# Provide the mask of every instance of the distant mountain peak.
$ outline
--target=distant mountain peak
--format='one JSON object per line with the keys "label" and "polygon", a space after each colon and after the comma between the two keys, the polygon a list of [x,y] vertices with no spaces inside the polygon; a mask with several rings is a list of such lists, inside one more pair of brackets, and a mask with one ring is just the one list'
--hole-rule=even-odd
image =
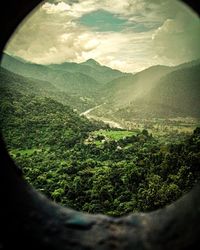
{"label": "distant mountain peak", "polygon": [[81,64],[85,64],[86,66],[86,64],[92,66],[100,65],[97,61],[91,58],[86,61]]}

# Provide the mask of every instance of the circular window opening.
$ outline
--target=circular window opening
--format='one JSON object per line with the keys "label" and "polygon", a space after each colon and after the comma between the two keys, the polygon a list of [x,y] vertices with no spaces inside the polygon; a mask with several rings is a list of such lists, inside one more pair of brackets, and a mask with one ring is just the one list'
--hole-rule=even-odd
{"label": "circular window opening", "polygon": [[9,41],[4,52],[0,70],[1,83],[0,88],[1,128],[9,153],[23,172],[28,182],[47,195],[50,199],[77,210],[93,213],[102,213],[114,216],[119,216],[137,211],[151,211],[162,207],[174,201],[190,190],[199,179],[200,143],[200,88],[199,84],[200,76],[200,32],[199,17],[184,5],[177,1],[115,1],[94,1],[45,1],[21,24]]}

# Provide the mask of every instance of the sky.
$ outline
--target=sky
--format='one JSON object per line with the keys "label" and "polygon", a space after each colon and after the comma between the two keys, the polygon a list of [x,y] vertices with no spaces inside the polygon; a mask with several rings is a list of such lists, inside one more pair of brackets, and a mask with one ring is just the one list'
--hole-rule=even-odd
{"label": "sky", "polygon": [[154,65],[167,65],[171,66],[194,60],[200,58],[200,23],[199,18],[195,13],[178,1],[172,0],[49,0],[41,3],[22,23],[17,29],[9,41],[5,49],[8,54],[20,57],[28,61],[40,64],[45,64],[69,62],[75,62],[80,63],[92,58],[100,63],[100,64],[126,72],[137,72]]}

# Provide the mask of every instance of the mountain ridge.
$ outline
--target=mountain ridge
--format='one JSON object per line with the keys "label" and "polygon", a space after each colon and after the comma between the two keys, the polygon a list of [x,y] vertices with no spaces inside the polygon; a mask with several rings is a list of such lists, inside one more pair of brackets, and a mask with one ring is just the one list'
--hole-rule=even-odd
{"label": "mountain ridge", "polygon": [[1,82],[0,89],[3,91],[19,92],[24,95],[27,95],[32,94],[37,96],[46,97],[50,98],[65,105],[67,105],[81,113],[82,112],[86,109],[93,107],[96,103],[91,100],[85,99],[73,94],[70,95],[63,91],[62,91],[53,84],[47,81],[31,78],[25,77],[23,76],[10,71],[2,67],[0,67],[0,76]]}
{"label": "mountain ridge", "polygon": [[[26,63],[15,58],[9,55],[4,53],[4,55],[2,59],[1,66],[15,73],[20,74],[26,77],[30,77],[41,80],[46,80],[55,84],[61,83],[62,86],[64,86],[64,82],[58,78],[62,76],[60,75],[74,73],[74,79],[71,84],[72,86],[80,83],[79,78],[76,82],[76,73],[84,74],[88,78],[88,82],[94,82],[98,85],[102,85],[106,83],[123,75],[123,76],[128,74],[121,72],[117,70],[114,70],[108,67],[100,65],[100,64],[92,59],[89,62],[90,65],[92,61],[92,67],[88,65],[88,61],[80,64],[71,62],[67,62],[60,64],[54,64],[44,65],[36,64],[28,62]],[[53,79],[56,78],[56,81]],[[67,85],[69,86],[70,82]]]}
{"label": "mountain ridge", "polygon": [[145,90],[142,95],[137,98],[133,99],[133,98],[122,105],[115,105],[115,102],[113,100],[113,112],[114,116],[119,117],[116,119],[126,119],[130,120],[134,117],[135,118],[150,118],[157,117],[155,118],[163,117],[161,118],[178,117],[200,117],[200,63],[190,63],[188,64],[183,64],[183,67],[180,66],[172,68],[168,73],[163,75],[152,87],[149,91],[145,92]]}
{"label": "mountain ridge", "polygon": [[[125,112],[125,108],[134,109],[133,115],[140,112],[147,115],[152,107],[152,115],[162,115],[166,113],[176,115],[189,115],[189,110],[194,115],[200,115],[197,110],[200,106],[198,99],[200,97],[199,92],[198,83],[200,80],[199,72],[200,60],[191,61],[180,65],[174,66],[155,65],[135,74],[127,74],[101,65],[93,59],[90,59],[85,62],[79,64],[75,63],[67,62],[61,64],[41,65],[19,62],[17,59],[5,54],[2,66],[23,75],[52,83],[55,87],[69,95],[77,95],[78,98],[88,98],[98,105],[104,103],[108,104],[101,107],[99,112],[106,113],[116,113],[119,108]],[[185,99],[191,101],[187,103],[187,109],[181,108],[175,99],[184,104]],[[191,91],[192,88],[196,88],[198,91]],[[196,103],[188,95],[191,94]],[[164,109],[169,110],[165,113]],[[196,77],[191,74],[195,73]],[[170,110],[171,105],[172,113]]]}

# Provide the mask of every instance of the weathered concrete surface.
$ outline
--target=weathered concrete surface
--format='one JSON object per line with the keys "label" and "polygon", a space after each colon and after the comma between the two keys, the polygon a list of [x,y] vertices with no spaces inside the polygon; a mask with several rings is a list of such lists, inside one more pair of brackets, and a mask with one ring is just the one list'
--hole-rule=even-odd
{"label": "weathered concrete surface", "polygon": [[[136,214],[117,219],[101,215],[90,215],[76,212],[62,207],[49,201],[42,195],[37,192],[24,181],[20,171],[15,165],[8,155],[3,144],[2,140],[0,140],[0,249],[6,250],[7,249],[44,249],[55,250],[76,249],[92,250],[105,249],[131,249],[140,250],[147,249],[158,250],[200,249],[200,187],[198,186],[190,193],[167,208],[146,214]],[[5,6],[0,10],[4,13],[1,17],[0,35],[1,33],[0,49],[2,49],[5,43],[14,29],[15,26],[40,0],[7,0]]]}

